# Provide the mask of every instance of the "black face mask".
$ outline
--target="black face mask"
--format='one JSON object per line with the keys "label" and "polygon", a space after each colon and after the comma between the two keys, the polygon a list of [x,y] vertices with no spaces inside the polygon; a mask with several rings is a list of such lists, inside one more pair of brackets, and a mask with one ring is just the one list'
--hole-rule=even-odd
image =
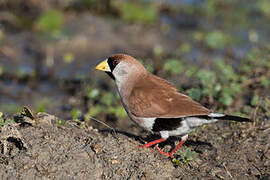
{"label": "black face mask", "polygon": [[115,79],[115,78],[113,74],[111,73],[113,72],[106,72],[114,81]]}
{"label": "black face mask", "polygon": [[114,59],[110,57],[109,57],[107,61],[108,64],[110,68],[111,72],[106,72],[114,81],[115,79],[115,78],[113,74],[112,73],[115,68],[119,62],[119,61]]}

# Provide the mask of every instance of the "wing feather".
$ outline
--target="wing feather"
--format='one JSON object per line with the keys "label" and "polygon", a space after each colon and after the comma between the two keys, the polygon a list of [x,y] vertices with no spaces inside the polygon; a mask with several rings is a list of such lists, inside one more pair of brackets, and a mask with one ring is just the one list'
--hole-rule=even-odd
{"label": "wing feather", "polygon": [[169,118],[176,118],[189,116],[204,115],[209,115],[210,111],[189,97],[185,95],[180,93],[175,87],[165,80],[153,75],[148,74],[152,77],[145,78],[141,81],[138,86],[135,86],[132,91],[129,98],[129,109],[132,114],[138,117],[148,117]]}

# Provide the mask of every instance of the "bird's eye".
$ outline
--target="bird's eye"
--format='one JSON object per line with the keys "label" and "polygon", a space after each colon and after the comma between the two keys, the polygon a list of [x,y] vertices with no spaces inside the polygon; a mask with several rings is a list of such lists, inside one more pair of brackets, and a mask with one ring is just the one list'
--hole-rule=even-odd
{"label": "bird's eye", "polygon": [[112,72],[117,65],[117,63],[118,65],[120,61],[116,59],[109,57],[107,61],[111,71]]}
{"label": "bird's eye", "polygon": [[113,60],[112,63],[114,67],[120,62],[116,60]]}

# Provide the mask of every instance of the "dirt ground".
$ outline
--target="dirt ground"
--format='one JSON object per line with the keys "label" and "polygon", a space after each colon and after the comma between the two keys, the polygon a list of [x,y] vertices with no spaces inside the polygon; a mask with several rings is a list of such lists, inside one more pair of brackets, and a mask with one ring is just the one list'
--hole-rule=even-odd
{"label": "dirt ground", "polygon": [[270,121],[266,120],[255,123],[234,123],[222,122],[208,125],[198,129],[190,135],[189,140],[177,152],[175,157],[180,158],[180,152],[189,147],[192,151],[198,152],[194,162],[184,163],[182,160],[177,166],[173,163],[172,158],[168,158],[160,154],[154,149],[141,149],[137,146],[141,144],[138,137],[128,133],[118,132],[114,133],[104,130],[98,130],[91,127],[83,127],[74,122],[59,123],[56,117],[48,114],[39,114],[37,118],[31,122],[29,118],[23,117],[24,122],[6,125],[2,127],[0,137],[2,150],[0,156],[0,179],[186,179],[244,179],[251,180],[255,179],[266,180],[270,179]]}

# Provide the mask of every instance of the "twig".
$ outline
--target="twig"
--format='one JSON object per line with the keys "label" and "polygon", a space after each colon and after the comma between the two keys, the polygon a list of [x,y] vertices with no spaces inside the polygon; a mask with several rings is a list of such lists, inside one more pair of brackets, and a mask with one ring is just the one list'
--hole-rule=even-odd
{"label": "twig", "polygon": [[224,162],[223,165],[227,173],[230,177],[230,178],[234,180],[233,176],[231,174],[227,168]]}
{"label": "twig", "polygon": [[89,118],[101,124],[102,124],[112,130],[114,135],[115,135],[116,138],[116,130],[115,129],[104,122],[95,118],[91,116],[88,116]]}
{"label": "twig", "polygon": [[260,169],[252,163],[251,164],[260,174],[261,177],[262,175],[262,173]]}

